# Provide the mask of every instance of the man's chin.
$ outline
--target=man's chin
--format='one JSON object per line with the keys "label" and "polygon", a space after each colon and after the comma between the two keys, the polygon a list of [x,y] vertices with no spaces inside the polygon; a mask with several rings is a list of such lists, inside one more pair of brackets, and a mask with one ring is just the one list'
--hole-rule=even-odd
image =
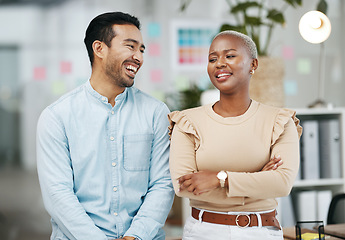
{"label": "man's chin", "polygon": [[132,83],[127,85],[126,87],[132,87],[134,84],[134,80]]}
{"label": "man's chin", "polygon": [[122,83],[123,87],[132,87],[134,84],[134,79],[131,81],[127,81]]}

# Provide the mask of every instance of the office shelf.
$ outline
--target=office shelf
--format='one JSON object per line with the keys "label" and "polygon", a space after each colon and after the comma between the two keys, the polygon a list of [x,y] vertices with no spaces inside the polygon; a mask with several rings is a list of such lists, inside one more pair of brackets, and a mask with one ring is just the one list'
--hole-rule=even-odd
{"label": "office shelf", "polygon": [[[331,197],[340,192],[345,192],[345,108],[310,108],[306,109],[296,109],[296,115],[301,121],[301,125],[303,129],[300,145],[301,165],[299,175],[294,184],[290,196],[284,198],[278,199],[279,205],[278,210],[283,227],[293,226],[296,221],[307,220],[322,220],[326,224],[325,220]],[[331,162],[335,165],[339,167],[331,167]],[[333,122],[331,128],[329,122]],[[331,138],[333,142],[329,142]],[[318,145],[315,147],[316,141]]]}

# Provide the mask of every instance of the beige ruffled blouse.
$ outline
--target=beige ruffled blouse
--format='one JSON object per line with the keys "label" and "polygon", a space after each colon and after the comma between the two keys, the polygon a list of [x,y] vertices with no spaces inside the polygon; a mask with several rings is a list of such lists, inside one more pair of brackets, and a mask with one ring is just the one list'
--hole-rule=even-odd
{"label": "beige ruffled blouse", "polygon": [[[171,143],[170,158],[170,169],[175,191],[178,196],[189,198],[191,206],[214,211],[261,211],[274,209],[278,206],[275,198],[289,195],[299,168],[299,141],[302,131],[299,121],[295,116],[295,111],[264,105],[253,100],[247,111],[241,116],[225,118],[215,113],[211,104],[182,111],[176,111],[169,114]],[[196,196],[186,191],[178,192],[178,187],[177,179],[183,175],[204,170],[220,171],[224,169],[228,173],[228,189],[218,188],[209,192]],[[276,170],[259,172],[273,155],[280,155],[284,164]]]}

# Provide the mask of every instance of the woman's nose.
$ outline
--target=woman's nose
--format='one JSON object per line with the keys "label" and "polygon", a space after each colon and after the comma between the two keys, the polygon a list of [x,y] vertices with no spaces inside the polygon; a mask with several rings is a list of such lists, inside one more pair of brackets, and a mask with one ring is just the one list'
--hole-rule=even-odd
{"label": "woman's nose", "polygon": [[219,58],[217,62],[216,63],[216,67],[223,67],[227,64],[225,64],[225,60],[223,58]]}

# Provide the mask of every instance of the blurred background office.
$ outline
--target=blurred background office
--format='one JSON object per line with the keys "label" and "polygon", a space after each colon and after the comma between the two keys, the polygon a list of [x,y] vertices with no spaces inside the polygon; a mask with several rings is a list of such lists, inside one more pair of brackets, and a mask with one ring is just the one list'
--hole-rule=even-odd
{"label": "blurred background office", "polygon": [[[91,19],[101,13],[109,11],[124,11],[136,16],[142,21],[142,32],[146,48],[143,66],[135,80],[135,86],[168,104],[171,110],[180,109],[180,93],[200,93],[210,88],[206,70],[207,60],[207,49],[213,36],[217,33],[222,24],[236,22],[226,0],[53,0],[0,0],[0,239],[12,240],[19,239],[35,240],[48,239],[50,232],[49,217],[43,207],[36,171],[35,135],[37,119],[44,108],[65,93],[87,81],[90,75],[90,66],[83,40],[86,28]],[[327,14],[332,24],[332,31],[330,37],[323,44],[324,51],[320,62],[320,45],[307,42],[301,36],[298,29],[299,20],[304,13],[316,9],[319,0],[305,0],[302,5],[295,8],[284,5],[284,1],[268,0],[263,2],[284,11],[285,24],[274,28],[268,51],[268,55],[282,59],[284,69],[283,90],[275,93],[282,96],[284,106],[291,108],[305,108],[318,97],[320,69],[322,62],[324,71],[322,73],[324,79],[323,96],[328,108],[341,107],[345,106],[345,72],[345,50],[344,46],[345,28],[345,0],[328,0]],[[186,44],[190,47],[197,46],[198,51],[183,56]],[[181,9],[184,3],[189,4],[185,9]],[[169,234],[178,236],[178,232]]]}

